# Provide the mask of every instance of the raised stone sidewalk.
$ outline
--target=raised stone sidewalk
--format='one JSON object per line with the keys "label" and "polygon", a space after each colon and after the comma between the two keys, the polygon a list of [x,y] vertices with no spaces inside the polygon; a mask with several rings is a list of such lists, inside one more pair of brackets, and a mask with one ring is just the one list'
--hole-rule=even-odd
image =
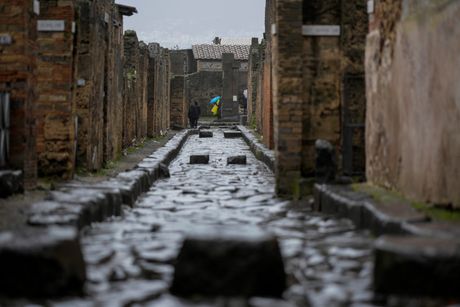
{"label": "raised stone sidewalk", "polygon": [[[149,190],[150,186],[158,179],[169,176],[168,165],[177,155],[190,134],[196,132],[192,130],[186,130],[175,135],[168,143],[140,162],[131,170],[119,173],[116,177],[98,183],[72,182],[61,184],[56,190],[49,193],[45,200],[33,204],[27,212],[27,221],[28,225],[19,231],[12,231],[0,232],[0,276],[9,276],[8,282],[2,284],[0,294],[25,296],[33,297],[41,295],[51,296],[66,293],[82,293],[84,282],[86,278],[85,265],[82,259],[79,232],[82,228],[96,222],[101,222],[108,218],[120,215],[124,206],[132,207],[140,195]],[[30,283],[24,284],[26,274],[30,279]],[[24,267],[24,263],[35,263],[35,265]]]}
{"label": "raised stone sidewalk", "polygon": [[[314,190],[314,209],[323,213],[350,219],[357,227],[371,230],[377,236],[381,236],[374,246],[374,271],[373,276],[374,290],[378,293],[386,295],[397,295],[447,297],[458,297],[460,292],[460,224],[456,223],[434,220],[422,212],[415,209],[409,201],[391,194],[385,195],[385,191],[374,191],[377,187],[369,191],[358,186],[344,185],[316,184]],[[381,193],[380,197],[376,197],[376,193]]]}

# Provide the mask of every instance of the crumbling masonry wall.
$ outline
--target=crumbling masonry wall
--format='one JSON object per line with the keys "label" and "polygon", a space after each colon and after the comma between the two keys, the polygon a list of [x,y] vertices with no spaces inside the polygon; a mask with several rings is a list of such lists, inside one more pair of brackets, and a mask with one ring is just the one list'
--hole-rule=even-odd
{"label": "crumbling masonry wall", "polygon": [[[0,31],[3,41],[0,45],[0,93],[5,97],[7,93],[10,99],[9,124],[3,121],[2,117],[7,117],[5,105],[2,110],[0,120],[0,125],[9,127],[3,137],[9,135],[9,149],[4,149],[7,154],[4,166],[0,164],[0,168],[18,169],[23,171],[25,188],[33,188],[36,184],[37,171],[36,142],[36,130],[33,110],[37,98],[35,70],[36,64],[37,46],[36,42],[37,34],[37,15],[34,11],[33,1],[23,0],[0,0]],[[8,142],[4,140],[4,146]]]}
{"label": "crumbling masonry wall", "polygon": [[39,174],[47,176],[59,176],[66,179],[72,178],[75,166],[76,140],[75,89],[74,85],[76,65],[76,58],[74,58],[74,36],[72,24],[75,20],[75,1],[40,1],[40,21],[46,23],[52,20],[57,20],[63,27],[50,27],[46,25],[39,29],[38,38],[38,44],[39,52],[37,62],[37,77],[38,99],[36,107],[37,147]]}
{"label": "crumbling masonry wall", "polygon": [[276,163],[275,167],[276,177],[276,191],[278,195],[298,197],[300,192],[300,174],[302,142],[302,107],[303,103],[302,88],[302,68],[299,64],[302,60],[302,46],[301,41],[302,17],[299,13],[302,9],[302,0],[277,0],[275,17],[276,31],[272,31],[272,60],[274,69],[273,76],[274,92],[273,90],[274,139]]}
{"label": "crumbling masonry wall", "polygon": [[222,72],[201,71],[203,72],[197,72],[186,76],[185,84],[186,90],[186,103],[189,104],[197,101],[201,109],[202,116],[212,116],[212,113],[210,111],[209,100],[213,97],[222,95],[223,89],[223,85]]}
{"label": "crumbling masonry wall", "polygon": [[460,24],[457,19],[460,14],[460,3],[456,1],[419,1],[393,0],[377,2],[371,24],[366,47],[366,75],[367,107],[366,130],[367,177],[372,183],[399,191],[412,199],[439,204],[451,204],[460,208],[460,191],[459,187],[460,169],[460,141],[459,137],[460,119],[460,88],[458,82],[460,78],[460,39]]}
{"label": "crumbling masonry wall", "polygon": [[170,59],[169,50],[161,47],[156,43],[152,43],[148,45],[149,53],[149,63],[148,67],[149,72],[148,89],[148,137],[154,137],[164,135],[170,127]]}
{"label": "crumbling masonry wall", "polygon": [[178,128],[186,128],[188,123],[188,109],[189,105],[186,103],[185,96],[185,76],[176,75],[172,77],[171,82],[170,104],[171,108],[170,112],[171,114],[171,127]]}
{"label": "crumbling masonry wall", "polygon": [[368,21],[365,2],[336,0],[303,0],[303,25],[340,25],[340,36],[303,36],[303,103],[302,162],[302,176],[307,177],[314,176],[315,168],[315,140],[324,139],[330,142],[337,148],[340,167],[346,161],[348,175],[354,172],[364,172],[364,117],[365,113],[364,56],[364,47]]}
{"label": "crumbling masonry wall", "polygon": [[108,132],[105,124],[111,121],[107,116],[112,114],[114,99],[109,99],[107,79],[110,67],[109,61],[110,35],[113,25],[111,17],[108,23],[105,18],[107,13],[112,15],[112,0],[98,1],[78,0],[78,43],[77,54],[78,60],[76,102],[76,111],[78,118],[78,134],[77,161],[78,165],[92,171],[100,169],[104,162],[104,147],[108,146],[105,141]]}
{"label": "crumbling masonry wall", "polygon": [[140,119],[138,116],[142,98],[141,96],[140,63],[140,54],[139,43],[136,32],[129,30],[124,33],[124,57],[125,61],[124,66],[124,81],[125,85],[123,101],[123,147],[129,147],[137,141],[137,126]]}

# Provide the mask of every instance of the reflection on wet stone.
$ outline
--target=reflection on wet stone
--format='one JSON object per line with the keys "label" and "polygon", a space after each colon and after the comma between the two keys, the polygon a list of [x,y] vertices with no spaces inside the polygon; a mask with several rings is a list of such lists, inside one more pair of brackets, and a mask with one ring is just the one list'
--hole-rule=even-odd
{"label": "reflection on wet stone", "polygon": [[[294,204],[274,198],[274,177],[270,170],[254,156],[242,138],[224,138],[223,129],[212,129],[213,138],[201,138],[197,135],[191,135],[179,155],[169,166],[170,177],[159,180],[142,196],[132,208],[126,207],[121,217],[115,217],[112,221],[96,224],[84,232],[82,243],[88,274],[87,291],[89,296],[100,305],[111,306],[143,305],[148,306],[268,306],[335,306],[332,304],[369,304],[373,301],[369,291],[372,268],[370,254],[372,241],[367,233],[356,231],[349,222],[329,218],[312,212],[306,204]],[[168,293],[173,280],[174,270],[184,239],[200,226],[226,226],[245,236],[244,227],[257,226],[277,239],[285,270],[287,287],[282,299],[257,298],[239,299],[201,299],[197,301],[177,298]],[[190,164],[190,156],[207,152],[212,156],[208,164]],[[232,260],[232,255],[228,253],[226,262],[221,264],[235,271],[246,262]],[[227,165],[227,157],[246,156],[247,165]],[[128,186],[140,193],[141,187],[131,185],[129,178],[119,178],[116,182],[123,182],[124,186],[117,184],[115,188],[124,189]],[[210,259],[198,259],[185,266],[193,271],[200,262],[204,266]],[[214,244],[206,249],[212,253],[218,253],[218,248]],[[258,252],[248,252],[247,258],[251,257]],[[146,173],[132,173],[132,176],[141,176]],[[274,274],[273,269],[268,269],[266,274]],[[217,243],[220,236],[213,234]],[[124,202],[127,198],[129,194],[125,193]],[[246,278],[251,278],[248,270]],[[285,281],[281,276],[278,281]]]}

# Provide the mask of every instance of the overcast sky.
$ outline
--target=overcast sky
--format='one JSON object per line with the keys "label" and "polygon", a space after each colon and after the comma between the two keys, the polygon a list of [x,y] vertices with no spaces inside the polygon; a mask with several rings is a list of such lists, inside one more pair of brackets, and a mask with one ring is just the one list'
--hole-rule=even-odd
{"label": "overcast sky", "polygon": [[125,17],[125,29],[132,29],[136,31],[140,40],[147,42],[158,42],[165,47],[172,48],[177,45],[181,48],[190,48],[192,44],[201,43],[211,43],[214,37],[261,37],[264,30],[264,20],[265,0],[115,0],[119,3],[137,7],[139,13],[129,17]]}

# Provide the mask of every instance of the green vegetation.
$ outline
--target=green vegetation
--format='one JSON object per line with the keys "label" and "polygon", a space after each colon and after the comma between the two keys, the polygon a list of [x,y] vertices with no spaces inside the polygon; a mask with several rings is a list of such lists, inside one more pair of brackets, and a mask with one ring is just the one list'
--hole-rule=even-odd
{"label": "green vegetation", "polygon": [[376,201],[382,203],[388,203],[403,204],[409,205],[416,209],[425,214],[434,220],[439,221],[451,222],[460,223],[460,210],[442,208],[426,203],[412,200],[405,197],[398,192],[384,189],[385,188],[378,187],[368,183],[363,184],[353,184],[352,186],[353,190],[364,193],[368,194]]}

